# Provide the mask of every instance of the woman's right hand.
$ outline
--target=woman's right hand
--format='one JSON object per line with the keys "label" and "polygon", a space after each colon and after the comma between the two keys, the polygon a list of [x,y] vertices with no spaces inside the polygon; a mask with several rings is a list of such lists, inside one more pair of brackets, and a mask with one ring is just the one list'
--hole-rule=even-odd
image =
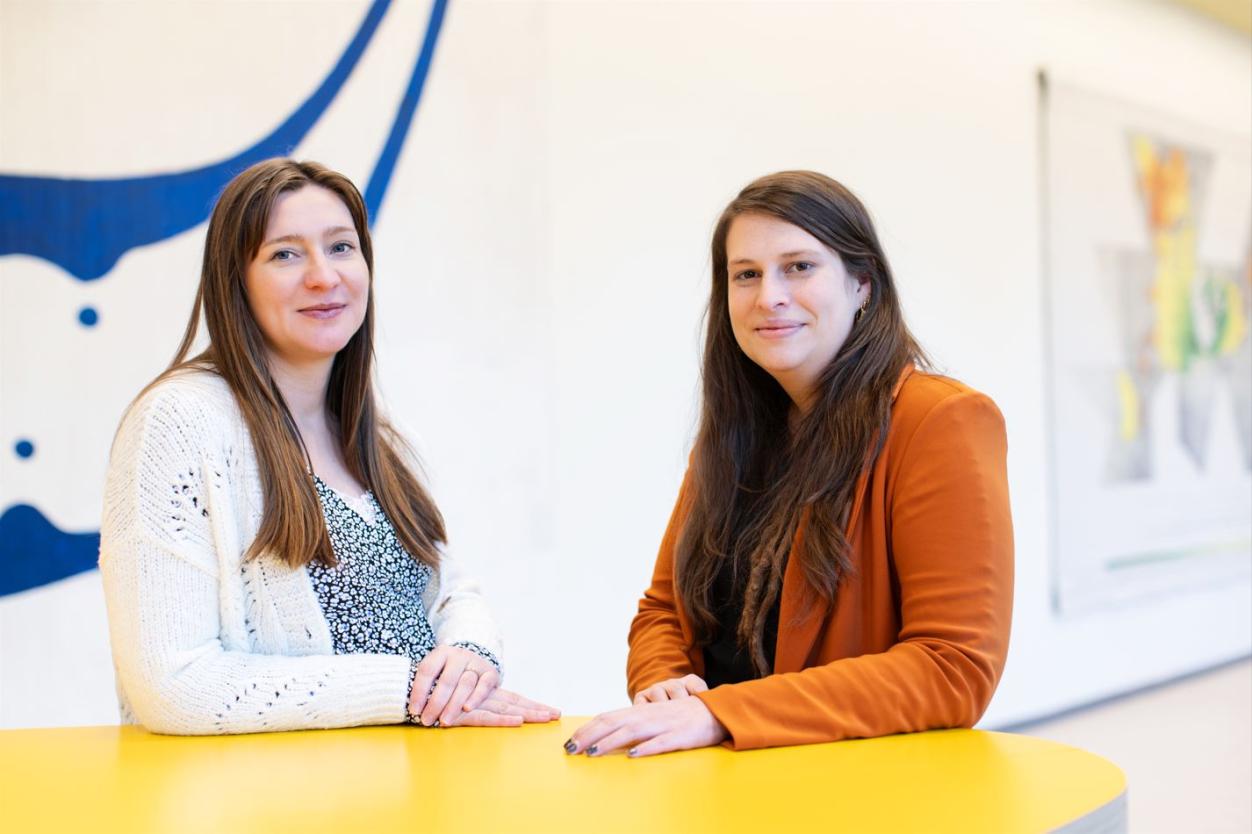
{"label": "woman's right hand", "polygon": [[560,718],[560,710],[534,701],[511,691],[497,688],[476,708],[462,714],[451,724],[440,723],[440,727],[453,726],[467,726],[510,727],[519,726],[524,723],[544,723]]}
{"label": "woman's right hand", "polygon": [[634,697],[633,704],[656,703],[688,697],[697,693],[707,691],[709,687],[702,678],[694,674],[689,674],[679,678],[675,678],[660,682],[638,692]]}

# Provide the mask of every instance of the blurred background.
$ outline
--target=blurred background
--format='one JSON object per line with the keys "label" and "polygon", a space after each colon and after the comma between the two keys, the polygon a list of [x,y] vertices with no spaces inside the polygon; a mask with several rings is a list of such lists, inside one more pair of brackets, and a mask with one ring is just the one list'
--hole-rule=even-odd
{"label": "blurred background", "polygon": [[[191,308],[208,208],[224,181],[253,160],[286,153],[344,170],[365,192],[374,214],[381,393],[392,415],[416,438],[455,547],[474,567],[505,630],[507,685],[581,715],[624,705],[625,634],[679,484],[694,430],[709,237],[720,209],[752,177],[789,167],[822,170],[856,190],[875,216],[913,328],[942,370],[993,396],[1007,418],[1017,558],[1015,616],[1008,668],[982,727],[1014,729],[1221,666],[1221,708],[1182,705],[1186,716],[1248,715],[1252,643],[1252,352],[1252,8],[1245,0],[972,2],[543,2],[539,0],[238,0],[0,0],[0,728],[113,723],[118,721],[96,552],[102,486],[112,434],[127,402],[170,360]],[[1223,770],[1250,765],[1246,733],[1220,755]]]}

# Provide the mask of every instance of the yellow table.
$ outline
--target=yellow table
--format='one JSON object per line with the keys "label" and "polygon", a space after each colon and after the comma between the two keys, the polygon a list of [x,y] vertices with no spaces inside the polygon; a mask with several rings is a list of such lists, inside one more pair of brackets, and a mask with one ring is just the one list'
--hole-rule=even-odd
{"label": "yellow table", "polygon": [[0,731],[0,829],[7,833],[46,831],[123,832],[388,832],[678,832],[923,831],[928,832],[1125,831],[1125,781],[1120,769],[1099,757],[1064,745],[1011,734],[957,730],[739,753],[713,748],[632,761],[621,754],[595,759],[565,756],[561,743],[584,719],[567,718],[558,723],[509,729],[383,727],[230,737],[164,737],[129,726]]}

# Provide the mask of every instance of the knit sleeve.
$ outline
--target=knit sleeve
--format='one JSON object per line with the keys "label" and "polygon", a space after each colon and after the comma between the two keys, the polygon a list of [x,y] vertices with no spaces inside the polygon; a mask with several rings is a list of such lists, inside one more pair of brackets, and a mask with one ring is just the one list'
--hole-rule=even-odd
{"label": "knit sleeve", "polygon": [[[422,598],[427,616],[439,646],[450,645],[468,649],[488,660],[502,673],[502,637],[477,580],[459,555],[451,551],[444,542],[437,544],[439,552],[439,566],[433,573]],[[386,428],[405,462],[416,476],[424,478],[424,468],[419,450],[424,446],[419,433],[396,414],[385,413],[380,421]]]}
{"label": "knit sleeve", "polygon": [[469,572],[462,561],[441,544],[439,567],[428,586],[424,598],[430,622],[439,645],[472,644],[487,652],[498,665],[502,654],[502,639],[476,579]]}
{"label": "knit sleeve", "polygon": [[100,559],[116,673],[128,709],[139,722],[154,732],[177,734],[241,733],[401,722],[404,717],[410,661],[403,656],[261,654],[224,648],[220,603],[225,595],[220,571],[239,563],[237,511],[242,480],[231,444],[235,419],[193,385],[173,383],[159,385],[129,411],[115,439],[105,492]]}

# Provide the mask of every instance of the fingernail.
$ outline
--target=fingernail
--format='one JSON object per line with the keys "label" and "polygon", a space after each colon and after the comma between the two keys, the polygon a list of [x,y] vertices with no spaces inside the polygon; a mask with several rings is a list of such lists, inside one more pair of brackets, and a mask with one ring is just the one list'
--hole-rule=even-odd
{"label": "fingernail", "polygon": [[577,745],[570,739],[563,744],[565,750],[567,754],[571,754],[575,752]]}
{"label": "fingernail", "polygon": [[598,746],[593,744],[594,745],[589,746],[586,751],[587,755],[592,756],[596,755],[598,752]]}
{"label": "fingernail", "polygon": [[628,756],[633,757],[637,756],[637,748],[630,748],[628,751]]}

